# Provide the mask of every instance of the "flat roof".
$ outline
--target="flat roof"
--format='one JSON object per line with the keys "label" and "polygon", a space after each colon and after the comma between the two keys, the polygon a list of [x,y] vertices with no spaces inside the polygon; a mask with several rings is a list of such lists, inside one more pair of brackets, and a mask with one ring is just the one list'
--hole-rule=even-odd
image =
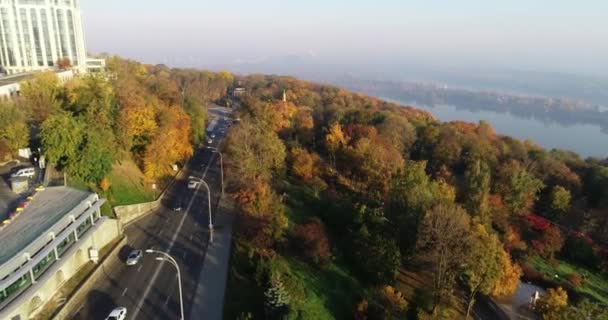
{"label": "flat roof", "polygon": [[0,265],[4,263],[12,258],[53,226],[75,207],[86,199],[91,193],[67,187],[62,186],[58,187],[51,187],[37,193],[29,204],[17,218],[0,231]]}
{"label": "flat roof", "polygon": [[32,78],[35,74],[35,72],[30,72],[26,73],[22,73],[4,76],[0,77],[0,86],[3,86],[21,82]]}

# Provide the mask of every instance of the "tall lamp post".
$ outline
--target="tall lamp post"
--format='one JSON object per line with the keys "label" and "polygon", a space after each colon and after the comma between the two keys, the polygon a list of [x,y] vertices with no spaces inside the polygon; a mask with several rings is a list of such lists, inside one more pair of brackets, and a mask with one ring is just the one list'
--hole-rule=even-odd
{"label": "tall lamp post", "polygon": [[179,266],[173,257],[171,257],[168,253],[156,250],[150,249],[146,249],[145,252],[148,253],[154,253],[159,254],[162,256],[158,256],[157,255],[156,260],[161,261],[167,261],[173,265],[176,268],[177,272],[179,292],[181,318],[181,320],[185,320],[184,313],[183,299],[181,279],[181,275]]}
{"label": "tall lamp post", "polygon": [[220,159],[221,177],[221,193],[223,199],[224,191],[224,179],[223,160],[223,156],[221,152],[220,152],[218,148],[208,146],[207,148],[213,152],[219,155]]}
{"label": "tall lamp post", "polygon": [[191,176],[189,176],[189,180],[196,180],[200,182],[204,185],[207,190],[208,196],[208,211],[209,225],[208,225],[210,233],[210,242],[213,242],[213,235],[214,229],[212,221],[211,201],[210,190],[208,184],[202,179],[197,177]]}

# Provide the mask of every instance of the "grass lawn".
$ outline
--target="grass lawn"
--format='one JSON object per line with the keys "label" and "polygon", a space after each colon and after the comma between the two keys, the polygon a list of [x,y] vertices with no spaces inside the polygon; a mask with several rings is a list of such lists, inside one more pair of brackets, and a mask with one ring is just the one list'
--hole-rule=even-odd
{"label": "grass lawn", "polygon": [[366,289],[343,267],[338,263],[332,263],[323,269],[315,267],[294,258],[289,258],[288,261],[294,274],[302,283],[306,293],[306,298],[304,303],[297,311],[298,315],[297,319],[347,319],[352,318],[352,311],[354,306],[362,297],[366,295]]}
{"label": "grass lawn", "polygon": [[[590,271],[585,268],[579,267],[564,261],[558,260],[554,266],[542,258],[537,256],[530,259],[532,266],[538,270],[559,283],[568,284],[568,276],[575,272],[584,277],[584,281],[581,287],[577,288],[579,292],[589,295],[602,302],[608,305],[608,278],[600,273]],[[556,279],[555,275],[559,276]]]}
{"label": "grass lawn", "polygon": [[153,201],[155,198],[155,193],[150,186],[146,185],[144,175],[137,166],[131,159],[125,159],[114,165],[112,170],[108,177],[111,182],[110,188],[106,195],[112,206],[116,206],[132,204]]}
{"label": "grass lawn", "polygon": [[[128,158],[114,164],[112,170],[108,176],[111,183],[110,189],[106,192],[102,192],[98,187],[92,184],[88,184],[73,178],[68,178],[68,185],[77,189],[96,192],[109,201],[109,207],[102,207],[102,214],[111,214],[111,207],[138,203],[149,202],[155,200],[155,192],[150,185],[146,185],[144,175],[131,158]],[[156,193],[161,193],[162,186],[159,186]]]}
{"label": "grass lawn", "polygon": [[[299,307],[292,313],[294,319],[348,319],[352,317],[352,308],[366,292],[362,285],[343,268],[339,264],[333,263],[322,269],[310,265],[295,258],[286,258],[292,271],[304,288],[306,297],[303,305]],[[224,309],[224,319],[236,319],[241,313],[251,313],[255,319],[264,319],[264,310],[263,289],[258,286],[254,278],[254,268],[250,265],[245,248],[236,241],[232,251],[230,271]]]}

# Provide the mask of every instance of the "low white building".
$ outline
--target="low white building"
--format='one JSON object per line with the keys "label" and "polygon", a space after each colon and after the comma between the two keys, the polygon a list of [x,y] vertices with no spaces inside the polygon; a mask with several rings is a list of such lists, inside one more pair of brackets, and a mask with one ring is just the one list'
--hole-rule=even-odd
{"label": "low white building", "polygon": [[119,231],[118,221],[101,216],[100,209],[105,201],[96,194],[65,187],[53,187],[36,194],[23,211],[0,230],[0,319],[15,320],[28,319],[34,316],[49,299],[51,299],[64,282],[78,272],[81,267],[91,260],[90,253],[103,247],[118,237]]}

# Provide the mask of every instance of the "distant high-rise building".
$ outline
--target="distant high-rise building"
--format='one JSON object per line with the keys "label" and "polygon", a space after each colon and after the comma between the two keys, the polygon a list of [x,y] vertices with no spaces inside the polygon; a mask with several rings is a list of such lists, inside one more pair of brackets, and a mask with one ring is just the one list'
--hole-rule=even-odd
{"label": "distant high-rise building", "polygon": [[69,64],[77,71],[85,72],[87,68],[87,57],[79,4],[79,0],[0,0],[0,64],[6,73],[10,74],[63,67]]}

